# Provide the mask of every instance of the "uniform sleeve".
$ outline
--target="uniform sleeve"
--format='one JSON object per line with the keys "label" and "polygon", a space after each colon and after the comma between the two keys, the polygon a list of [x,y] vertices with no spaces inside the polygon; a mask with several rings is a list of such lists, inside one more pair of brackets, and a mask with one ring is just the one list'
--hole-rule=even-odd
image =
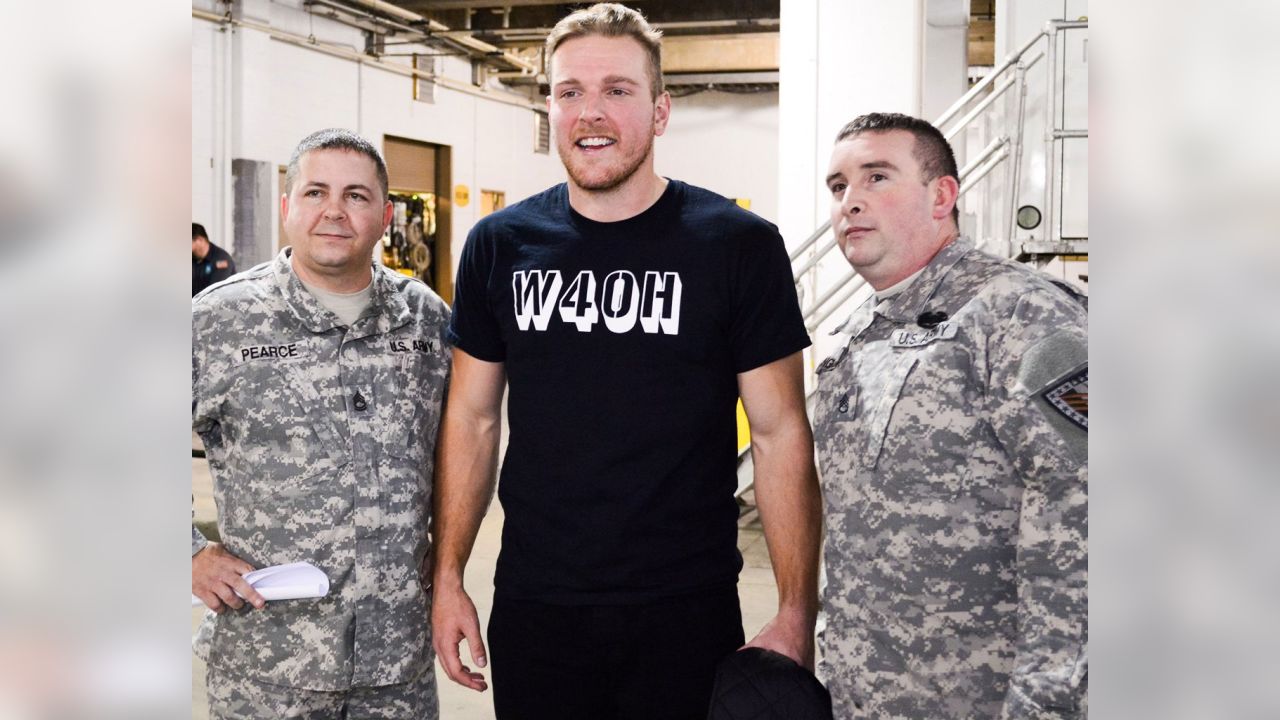
{"label": "uniform sleeve", "polygon": [[1016,469],[1023,486],[1016,556],[1018,597],[1016,658],[1001,718],[1057,718],[1081,716],[1087,689],[1087,376],[1088,372],[1087,317],[1083,309],[1063,294],[1035,290],[1020,298],[1005,326],[994,334],[988,353],[993,362],[989,395],[994,431]]}
{"label": "uniform sleeve", "polygon": [[493,243],[481,224],[472,229],[463,249],[455,282],[452,314],[447,333],[449,343],[476,358],[490,362],[505,361],[506,348],[501,336],[500,327],[490,301],[494,269]]}
{"label": "uniform sleeve", "polygon": [[[200,330],[203,323],[203,312],[193,303],[191,330],[192,372],[191,390],[192,396],[192,429],[203,437],[216,423],[212,411],[207,389],[200,381],[204,376],[201,367],[204,356],[202,334]],[[193,556],[207,546],[209,541],[196,526],[194,520],[194,496],[191,510],[192,520],[191,527],[192,543],[191,552]]]}
{"label": "uniform sleeve", "polygon": [[732,285],[733,303],[730,331],[733,362],[737,373],[746,372],[792,354],[811,345],[802,317],[792,275],[790,261],[782,238],[771,225],[758,231],[739,245],[739,254],[734,281]]}

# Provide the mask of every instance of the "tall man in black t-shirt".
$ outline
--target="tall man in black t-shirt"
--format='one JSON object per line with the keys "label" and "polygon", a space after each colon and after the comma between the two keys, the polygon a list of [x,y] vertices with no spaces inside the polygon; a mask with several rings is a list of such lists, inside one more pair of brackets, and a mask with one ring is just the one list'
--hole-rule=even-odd
{"label": "tall man in black t-shirt", "polygon": [[463,588],[463,570],[494,487],[504,382],[509,385],[509,443],[498,494],[506,514],[488,637],[491,651],[498,719],[705,718],[716,662],[744,644],[736,581],[742,562],[736,546],[735,401],[741,396],[752,430],[756,496],[779,589],[779,612],[752,641],[812,668],[821,508],[810,433],[804,407],[801,352],[808,344],[784,247],[776,228],[715,193],[655,175],[652,147],[669,120],[670,96],[662,90],[658,35],[636,11],[604,3],[565,17],[548,37],[550,122],[569,181],[483,219],[472,232],[461,257],[450,336],[455,346],[452,382],[441,433],[435,512],[437,552],[432,620],[437,653],[450,679],[476,690],[487,689],[485,676],[463,665],[458,644],[465,638],[476,667],[487,663],[475,607]]}
{"label": "tall man in black t-shirt", "polygon": [[203,225],[192,222],[192,298],[210,285],[228,278],[236,273],[234,261],[226,251],[211,242]]}

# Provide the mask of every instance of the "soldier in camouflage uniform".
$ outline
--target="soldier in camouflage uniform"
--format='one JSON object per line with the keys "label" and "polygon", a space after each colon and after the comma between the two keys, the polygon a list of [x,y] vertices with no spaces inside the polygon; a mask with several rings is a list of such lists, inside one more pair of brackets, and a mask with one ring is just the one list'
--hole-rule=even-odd
{"label": "soldier in camouflage uniform", "polygon": [[986,254],[958,234],[954,207],[959,189],[954,157],[942,134],[926,122],[900,115],[872,114],[855,119],[838,136],[831,163],[832,225],[846,258],[877,292],[838,329],[843,345],[819,366],[815,429],[826,509],[824,609],[818,632],[823,658],[819,671],[833,693],[836,718],[1055,718],[1084,716],[1087,681],[1087,312],[1079,298],[1023,265]]}
{"label": "soldier in camouflage uniform", "polygon": [[[212,472],[222,544],[209,542],[192,526],[193,590],[210,608],[194,645],[207,662],[211,715],[216,718],[437,718],[438,710],[429,627],[428,530],[434,446],[451,361],[442,335],[450,314],[445,303],[421,282],[372,264],[372,253],[391,217],[385,165],[375,147],[350,132],[329,130],[311,135],[298,146],[289,167],[281,210],[291,245],[276,258],[198,295],[192,302],[193,427],[204,440]],[[332,585],[326,598],[265,602],[239,575],[253,568],[308,560],[327,574]]]}

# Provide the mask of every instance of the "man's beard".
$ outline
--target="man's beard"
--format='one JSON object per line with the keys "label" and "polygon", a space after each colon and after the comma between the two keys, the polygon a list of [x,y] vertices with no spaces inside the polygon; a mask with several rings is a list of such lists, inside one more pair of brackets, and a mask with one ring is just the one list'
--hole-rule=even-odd
{"label": "man's beard", "polygon": [[[643,153],[638,154],[633,161],[625,165],[618,171],[597,179],[592,180],[580,174],[567,158],[567,153],[561,152],[562,162],[572,182],[581,189],[594,192],[606,192],[619,186],[632,177],[635,173],[652,154],[653,146],[653,136],[651,135]],[[573,152],[572,146],[569,152]]]}

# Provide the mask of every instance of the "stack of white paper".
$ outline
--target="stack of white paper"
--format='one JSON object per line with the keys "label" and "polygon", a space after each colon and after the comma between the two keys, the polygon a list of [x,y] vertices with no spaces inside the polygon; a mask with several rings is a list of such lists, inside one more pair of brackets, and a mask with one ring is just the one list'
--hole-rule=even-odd
{"label": "stack of white paper", "polygon": [[[300,562],[259,569],[246,574],[242,577],[268,601],[324,597],[329,589],[329,580],[322,570],[307,562]],[[204,603],[192,593],[192,606],[198,606]]]}

